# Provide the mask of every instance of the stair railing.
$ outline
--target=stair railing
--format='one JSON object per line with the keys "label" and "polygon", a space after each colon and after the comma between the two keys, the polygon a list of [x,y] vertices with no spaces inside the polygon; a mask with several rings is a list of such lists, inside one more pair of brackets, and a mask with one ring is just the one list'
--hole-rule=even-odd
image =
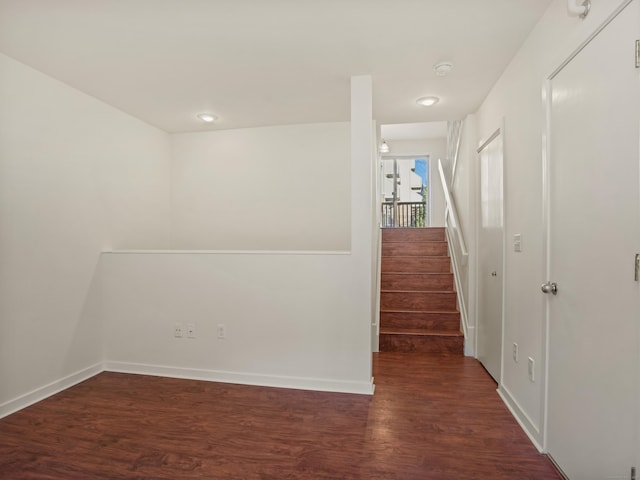
{"label": "stair railing", "polygon": [[461,228],[457,211],[455,204],[452,198],[451,192],[446,177],[441,158],[438,161],[438,169],[444,193],[446,204],[448,222],[448,226],[454,230],[458,248],[461,253],[461,258],[463,266],[467,264],[469,255],[463,232]]}
{"label": "stair railing", "polygon": [[409,228],[420,228],[425,227],[428,223],[427,212],[428,210],[426,202],[382,202],[381,219],[381,224],[383,228],[396,228],[400,227]]}

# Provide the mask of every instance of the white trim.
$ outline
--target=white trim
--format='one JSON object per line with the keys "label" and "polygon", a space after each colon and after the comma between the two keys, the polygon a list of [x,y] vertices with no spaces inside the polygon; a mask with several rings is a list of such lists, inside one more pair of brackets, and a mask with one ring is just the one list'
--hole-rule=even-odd
{"label": "white trim", "polygon": [[352,255],[352,251],[326,251],[322,250],[318,251],[290,250],[292,251],[266,250],[155,250],[149,249],[147,250],[105,250],[100,253],[105,254],[155,254],[159,255],[176,254],[180,254],[225,255],[262,255],[266,256],[289,255],[311,256],[316,255]]}
{"label": "white trim", "polygon": [[[428,218],[427,227],[432,227],[433,217],[433,202],[432,200],[433,196],[432,194],[433,190],[432,165],[432,159],[429,155],[427,158],[427,171],[428,175],[427,180],[428,183],[427,188],[427,212]],[[445,208],[445,219],[444,223],[446,226],[446,217],[447,211]],[[439,158],[437,161],[439,166],[441,161]]]}
{"label": "white trim", "polygon": [[375,299],[375,311],[373,312],[372,335],[372,353],[379,353],[380,316],[381,281],[381,264],[382,242],[382,227],[377,227],[377,246],[376,269],[376,288],[374,293]]}
{"label": "white trim", "polygon": [[[476,151],[476,163],[480,163],[480,156],[483,150],[489,146],[493,141],[499,138],[501,147],[500,153],[502,158],[502,179],[501,183],[502,191],[502,268],[500,273],[501,277],[501,325],[500,372],[498,384],[502,386],[504,379],[504,362],[505,340],[506,310],[506,285],[507,257],[507,227],[506,222],[507,214],[506,210],[507,202],[505,185],[506,173],[505,142],[504,131],[505,133],[505,117],[502,117],[499,127],[485,140],[480,143]],[[478,293],[479,281],[478,272],[479,274],[478,261],[476,259],[476,282],[475,286],[476,290],[475,325],[478,325],[479,319],[479,297]],[[480,249],[479,238],[480,236],[481,222],[476,221],[476,249]],[[477,205],[477,219],[480,219],[482,214],[480,208],[481,203],[479,197],[476,197]],[[478,351],[478,339],[476,334],[475,343],[475,350],[476,356]],[[481,182],[481,174],[479,173],[476,179],[477,183]],[[476,194],[481,195],[481,188],[477,188]]]}
{"label": "white trim", "polygon": [[[636,382],[637,387],[636,398],[636,405],[640,405],[640,323],[637,328],[637,345],[638,347],[636,357],[636,365],[638,366],[636,370]],[[637,424],[636,429],[636,438],[639,446],[640,444],[640,414],[636,414],[636,421]],[[638,449],[634,460],[636,468],[640,467],[640,449]],[[640,124],[638,125],[639,131],[639,152],[640,150]],[[640,189],[640,174],[638,178]],[[640,162],[640,158],[638,158],[639,163]],[[639,175],[640,173],[640,167],[639,169]]]}
{"label": "white trim", "polygon": [[373,395],[375,387],[372,377],[370,382],[351,381],[315,378],[269,375],[250,373],[175,367],[122,362],[106,361],[104,367],[105,371],[121,373],[147,375],[186,379],[259,386],[345,393]]}
{"label": "white trim", "polygon": [[495,140],[502,132],[504,128],[504,118],[503,118],[501,123],[502,125],[491,134],[485,141],[481,142],[479,146],[476,151],[477,154],[479,154]]}
{"label": "white trim", "polygon": [[[464,355],[473,357],[475,351],[474,347],[475,343],[475,330],[474,326],[470,326],[468,322],[468,316],[466,303],[466,299],[463,294],[462,285],[459,276],[459,270],[456,248],[450,248],[449,250],[453,266],[457,301],[461,317],[461,321],[465,341],[464,344]],[[454,245],[448,228],[445,226],[445,233],[449,245]]]}
{"label": "white trim", "polygon": [[508,250],[507,235],[507,224],[506,224],[508,204],[505,184],[506,182],[507,159],[505,153],[505,126],[506,122],[505,117],[502,117],[500,128],[500,139],[502,162],[501,183],[502,193],[502,272],[501,319],[501,361],[500,384],[504,383],[505,361],[505,347],[507,300],[507,254]]}
{"label": "white trim", "polygon": [[464,132],[465,119],[461,119],[460,123],[455,150],[455,154],[453,160],[451,180],[451,184],[452,190],[454,184],[456,175],[457,167],[459,156],[459,152],[462,139],[462,136]]}
{"label": "white trim", "polygon": [[[473,229],[474,241],[474,252],[472,265],[473,267],[473,294],[474,326],[478,326],[479,316],[479,277],[479,246],[481,215],[482,215],[480,198],[481,192],[480,178],[481,174],[480,163],[480,157],[476,150],[473,156],[474,158],[469,161],[473,163],[473,172],[471,181],[473,182],[473,190],[469,195],[473,194],[472,203],[474,207],[472,216],[474,219]],[[474,358],[478,359],[478,334],[477,330],[474,339]],[[471,291],[471,283],[470,285],[470,293]],[[472,275],[470,270],[469,275]]]}
{"label": "white trim", "polygon": [[103,368],[102,362],[89,367],[66,376],[41,387],[35,389],[14,399],[8,401],[0,405],[0,418],[7,416],[65,390],[94,376],[102,372]]}
{"label": "white trim", "polygon": [[568,476],[566,475],[558,464],[552,456],[551,454],[547,453],[546,454],[547,456],[554,466],[562,478],[564,480],[570,480]]}
{"label": "white trim", "polygon": [[509,390],[502,383],[496,391],[513,416],[526,434],[540,453],[545,453],[545,452],[537,437],[540,436],[540,431],[533,420],[530,418],[515,399]]}
{"label": "white trim", "polygon": [[5,417],[70,388],[105,371],[130,374],[135,374],[218,382],[270,387],[369,395],[373,395],[375,388],[372,377],[370,382],[365,382],[268,375],[197,369],[192,369],[121,362],[108,362],[96,364],[38,388],[0,405],[0,419]]}
{"label": "white trim", "polygon": [[[542,168],[542,233],[543,237],[542,252],[542,257],[545,268],[544,273],[545,277],[540,283],[545,283],[550,276],[551,268],[551,255],[550,251],[551,233],[550,217],[551,213],[551,186],[550,159],[551,145],[550,141],[551,127],[551,78],[544,81],[542,98],[545,110],[545,124],[543,129]],[[542,320],[543,330],[542,355],[545,361],[544,370],[544,377],[542,381],[543,390],[542,407],[543,430],[542,445],[545,452],[548,448],[548,381],[549,377],[550,315],[548,299],[546,295],[540,295],[540,301],[543,305],[542,311],[544,316]]]}
{"label": "white trim", "polygon": [[475,326],[467,326],[467,330],[469,337],[474,340],[468,342],[465,338],[464,349],[463,355],[466,356],[475,358],[475,350],[474,350],[476,334],[475,330]]}

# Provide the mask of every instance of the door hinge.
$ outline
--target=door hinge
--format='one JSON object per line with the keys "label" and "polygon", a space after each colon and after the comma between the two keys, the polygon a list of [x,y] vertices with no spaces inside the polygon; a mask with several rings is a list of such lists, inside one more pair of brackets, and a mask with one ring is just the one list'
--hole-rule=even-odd
{"label": "door hinge", "polygon": [[640,254],[635,254],[634,269],[634,279],[636,282],[640,281]]}
{"label": "door hinge", "polygon": [[636,40],[635,49],[635,66],[636,68],[640,68],[640,40]]}
{"label": "door hinge", "polygon": [[637,480],[636,477],[636,467],[631,467],[631,480]]}

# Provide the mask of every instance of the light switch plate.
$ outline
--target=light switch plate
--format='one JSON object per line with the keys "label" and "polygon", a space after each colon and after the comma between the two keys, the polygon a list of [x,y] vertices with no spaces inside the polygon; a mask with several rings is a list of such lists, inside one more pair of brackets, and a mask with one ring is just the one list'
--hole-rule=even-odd
{"label": "light switch plate", "polygon": [[513,237],[513,247],[515,252],[522,252],[522,238],[521,234],[514,234]]}

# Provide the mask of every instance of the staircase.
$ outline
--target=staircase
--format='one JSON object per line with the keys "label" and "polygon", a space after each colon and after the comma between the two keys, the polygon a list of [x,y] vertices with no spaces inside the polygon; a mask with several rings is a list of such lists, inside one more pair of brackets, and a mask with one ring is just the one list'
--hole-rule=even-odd
{"label": "staircase", "polygon": [[462,355],[464,338],[460,330],[460,315],[457,308],[457,298],[454,286],[444,228],[387,228],[382,230],[382,252],[380,306],[380,351],[421,352]]}

